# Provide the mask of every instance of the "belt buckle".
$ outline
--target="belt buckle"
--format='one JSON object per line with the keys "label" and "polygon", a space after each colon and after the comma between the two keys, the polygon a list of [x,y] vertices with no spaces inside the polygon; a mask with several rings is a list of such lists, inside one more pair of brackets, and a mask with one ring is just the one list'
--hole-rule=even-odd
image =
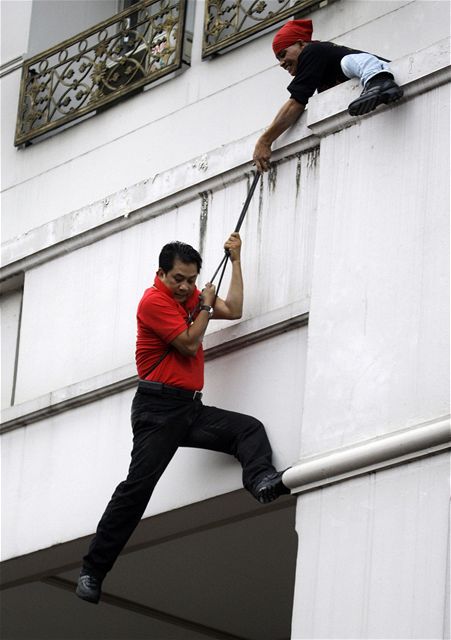
{"label": "belt buckle", "polygon": [[199,399],[199,401],[202,397],[202,393],[203,392],[195,390],[193,394],[193,398],[191,399],[196,400],[198,397]]}

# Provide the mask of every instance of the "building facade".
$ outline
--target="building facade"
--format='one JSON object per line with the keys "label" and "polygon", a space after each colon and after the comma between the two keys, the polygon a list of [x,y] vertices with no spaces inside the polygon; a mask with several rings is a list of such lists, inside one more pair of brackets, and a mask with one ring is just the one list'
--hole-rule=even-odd
{"label": "building facade", "polygon": [[[449,638],[449,147],[449,2],[432,0],[267,2],[68,0],[2,0],[2,96],[2,569],[3,635],[10,640],[156,639]],[[313,97],[299,122],[276,142],[271,171],[261,179],[242,228],[245,308],[241,321],[211,323],[205,339],[206,369],[205,403],[255,415],[265,423],[278,469],[291,467],[283,476],[293,494],[264,507],[242,490],[240,467],[231,457],[180,448],[159,484],[139,526],[104,585],[104,600],[96,608],[73,596],[82,555],[113,489],[126,474],[131,446],[129,411],[137,380],[134,364],[135,313],[142,291],[152,283],[161,246],[174,238],[193,244],[205,258],[199,284],[208,281],[222,256],[222,244],[234,227],[253,178],[252,153],[255,142],[287,97],[288,76],[275,62],[270,45],[275,30],[292,15],[312,18],[315,39],[329,40],[388,57],[405,97],[362,118],[350,118],[346,106],[361,91],[353,80]]]}

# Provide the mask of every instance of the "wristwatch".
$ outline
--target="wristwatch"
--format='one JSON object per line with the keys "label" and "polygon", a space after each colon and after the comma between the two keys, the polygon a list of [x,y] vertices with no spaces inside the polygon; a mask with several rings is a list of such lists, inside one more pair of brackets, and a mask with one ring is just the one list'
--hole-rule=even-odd
{"label": "wristwatch", "polygon": [[201,305],[200,310],[204,310],[208,312],[209,316],[210,320],[211,319],[214,313],[214,309],[212,306],[204,304],[205,305]]}

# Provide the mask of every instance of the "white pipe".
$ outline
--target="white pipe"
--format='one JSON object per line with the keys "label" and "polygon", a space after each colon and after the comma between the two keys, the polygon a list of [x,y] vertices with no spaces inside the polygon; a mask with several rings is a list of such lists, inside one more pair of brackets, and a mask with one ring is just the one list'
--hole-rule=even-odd
{"label": "white pipe", "polygon": [[283,475],[283,483],[294,493],[312,488],[313,483],[317,486],[328,484],[377,468],[389,466],[405,459],[417,457],[451,446],[451,425],[449,417],[432,422],[423,424],[418,426],[391,434],[386,435],[322,455],[304,459],[286,471]]}

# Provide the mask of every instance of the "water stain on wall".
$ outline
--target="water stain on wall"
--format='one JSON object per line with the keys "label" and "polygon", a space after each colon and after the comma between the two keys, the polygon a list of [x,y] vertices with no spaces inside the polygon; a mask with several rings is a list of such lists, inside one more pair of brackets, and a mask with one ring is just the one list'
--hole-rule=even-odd
{"label": "water stain on wall", "polygon": [[207,228],[208,219],[209,203],[211,197],[212,199],[212,191],[200,192],[201,205],[200,209],[199,232],[199,252],[202,257],[203,254],[205,243]]}
{"label": "water stain on wall", "polygon": [[268,184],[270,191],[274,191],[276,190],[277,180],[277,164],[273,163],[273,165],[272,163],[268,172]]}

